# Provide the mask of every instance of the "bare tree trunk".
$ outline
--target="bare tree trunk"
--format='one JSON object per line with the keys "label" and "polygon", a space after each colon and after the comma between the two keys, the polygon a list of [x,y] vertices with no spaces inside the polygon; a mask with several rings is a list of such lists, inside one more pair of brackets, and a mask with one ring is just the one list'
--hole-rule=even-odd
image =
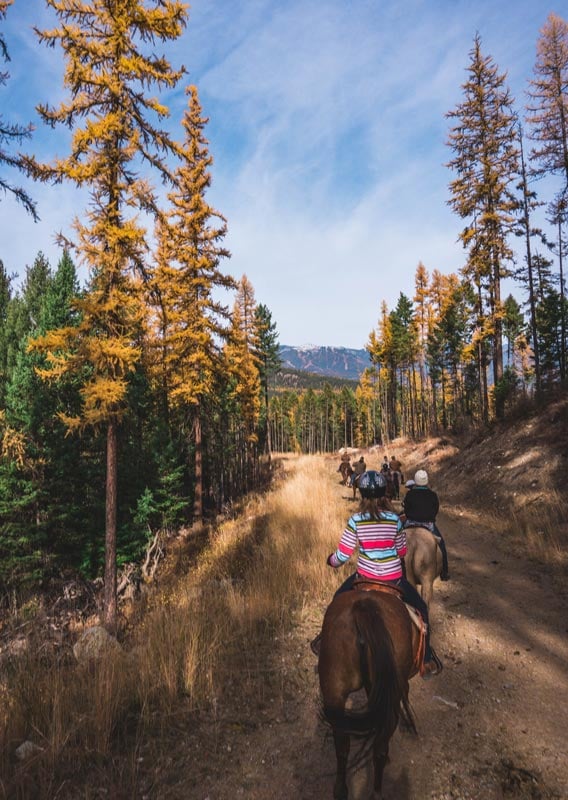
{"label": "bare tree trunk", "polygon": [[[493,354],[493,369],[494,385],[496,389],[503,378],[503,368],[502,323],[501,312],[500,271],[500,262],[498,256],[494,254],[493,261],[493,290],[492,295],[494,300],[493,309],[493,327],[494,331]],[[505,401],[502,392],[497,391],[495,398],[495,411],[497,419],[503,419],[505,412]]]}
{"label": "bare tree trunk", "polygon": [[563,264],[562,231],[562,219],[559,213],[558,226],[558,239],[559,261],[560,294],[561,306],[561,330],[560,363],[560,378],[562,382],[566,379],[566,331],[565,308],[565,296],[564,287]]}
{"label": "bare tree trunk", "polygon": [[202,440],[201,409],[198,404],[193,426],[195,450],[194,472],[195,480],[194,500],[193,509],[193,522],[201,522],[203,518],[203,466],[202,461],[203,457],[202,448]]}
{"label": "bare tree trunk", "polygon": [[117,524],[117,420],[111,419],[108,424],[107,433],[106,497],[105,532],[105,561],[104,584],[104,607],[103,611],[105,628],[112,633],[116,632],[117,618],[117,580],[116,557]]}

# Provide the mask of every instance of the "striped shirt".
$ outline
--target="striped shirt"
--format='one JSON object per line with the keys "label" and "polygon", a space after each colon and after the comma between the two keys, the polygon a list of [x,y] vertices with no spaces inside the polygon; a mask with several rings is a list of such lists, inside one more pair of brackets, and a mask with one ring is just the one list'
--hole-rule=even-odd
{"label": "striped shirt", "polygon": [[363,577],[384,580],[399,580],[402,576],[401,558],[405,556],[407,548],[406,537],[401,521],[395,513],[383,510],[377,520],[368,513],[359,513],[352,516],[348,521],[337,549],[330,559],[331,566],[338,567],[347,562],[358,544],[357,572]]}

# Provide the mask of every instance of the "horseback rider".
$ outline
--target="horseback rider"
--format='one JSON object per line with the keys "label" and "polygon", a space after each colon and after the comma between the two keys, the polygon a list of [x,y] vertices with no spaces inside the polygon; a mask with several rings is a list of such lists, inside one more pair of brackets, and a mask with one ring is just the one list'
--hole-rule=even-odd
{"label": "horseback rider", "polygon": [[402,472],[402,466],[400,460],[393,456],[391,456],[388,465],[393,484],[393,498],[398,500],[400,496],[400,487],[404,479]]}
{"label": "horseback rider", "polygon": [[[377,581],[401,588],[403,601],[416,608],[426,624],[426,637],[424,659],[424,677],[437,674],[442,670],[442,664],[430,644],[428,609],[418,592],[404,577],[404,557],[406,553],[406,537],[402,523],[385,496],[386,480],[384,475],[374,470],[368,470],[359,477],[359,488],[362,498],[360,512],[353,515],[348,521],[336,551],[329,556],[326,563],[335,569],[347,562],[358,546],[357,570],[345,580],[334,596],[353,589],[356,579],[362,578],[366,581]],[[319,654],[320,633],[310,644],[314,653]]]}
{"label": "horseback rider", "polygon": [[357,487],[360,476],[366,471],[366,464],[363,456],[361,456],[359,460],[354,463],[353,472],[351,480],[351,486]]}
{"label": "horseback rider", "polygon": [[435,522],[439,509],[439,503],[438,494],[428,487],[429,480],[428,473],[421,469],[416,472],[413,485],[409,487],[410,480],[406,485],[408,489],[403,501],[403,510],[405,518],[405,527],[426,527],[435,535],[442,554],[442,570],[440,576],[441,581],[449,581],[449,575],[447,551],[445,542]]}

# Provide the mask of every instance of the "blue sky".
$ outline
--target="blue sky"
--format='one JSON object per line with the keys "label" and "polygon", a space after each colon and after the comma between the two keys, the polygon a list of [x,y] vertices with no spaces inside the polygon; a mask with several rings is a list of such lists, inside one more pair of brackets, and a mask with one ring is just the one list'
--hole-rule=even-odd
{"label": "blue sky", "polygon": [[[270,308],[282,343],[364,347],[378,320],[383,299],[392,309],[401,291],[413,297],[416,265],[421,260],[429,271],[458,272],[465,258],[457,237],[463,223],[448,208],[450,172],[444,165],[450,159],[445,114],[460,102],[474,35],[479,32],[484,53],[493,57],[522,110],[527,82],[532,75],[539,32],[550,10],[566,17],[566,0],[551,7],[533,0],[316,0],[193,0],[184,37],[164,50],[174,65],[185,64],[188,80],[167,98],[174,130],[185,109],[184,85],[196,83],[205,114],[211,118],[207,132],[214,161],[209,201],[228,218],[230,259],[224,269],[238,278],[245,272],[255,288],[256,299]],[[65,97],[62,85],[63,64],[59,52],[39,45],[31,26],[53,27],[54,17],[41,0],[15,0],[2,27],[11,58],[9,82],[0,89],[1,110],[6,121],[37,125],[29,150],[46,159],[65,154],[66,132],[46,128],[35,113],[37,103],[56,103]],[[34,223],[10,197],[0,196],[0,257],[9,273],[23,274],[40,249],[55,267],[61,254],[53,238],[57,230],[69,231],[73,216],[88,206],[88,197],[69,186],[31,186],[28,191],[37,199],[41,223]]]}

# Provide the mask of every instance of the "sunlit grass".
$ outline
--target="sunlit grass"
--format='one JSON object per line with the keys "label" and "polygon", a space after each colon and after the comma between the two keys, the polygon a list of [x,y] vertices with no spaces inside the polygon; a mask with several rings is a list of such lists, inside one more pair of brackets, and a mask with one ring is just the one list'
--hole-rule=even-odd
{"label": "sunlit grass", "polygon": [[558,568],[563,569],[568,562],[568,498],[554,491],[548,493],[545,500],[538,503],[528,504],[512,510],[505,521],[506,529],[515,542],[531,557],[549,566],[554,570]]}
{"label": "sunlit grass", "polygon": [[[217,707],[228,684],[258,689],[274,639],[291,628],[296,617],[302,613],[306,598],[323,603],[330,597],[335,584],[332,572],[325,565],[326,556],[335,545],[345,519],[346,507],[337,499],[335,465],[316,457],[284,457],[282,475],[268,493],[249,498],[239,518],[227,521],[213,531],[207,549],[189,569],[150,594],[145,615],[127,640],[125,651],[86,668],[70,662],[42,657],[31,645],[26,656],[12,661],[5,669],[0,688],[0,795],[24,798],[51,796],[68,774],[78,774],[85,765],[107,760],[127,733],[136,741],[145,729],[160,726],[160,717],[179,711],[181,703],[186,711]],[[43,748],[29,761],[14,768],[14,748],[27,738]]]}

